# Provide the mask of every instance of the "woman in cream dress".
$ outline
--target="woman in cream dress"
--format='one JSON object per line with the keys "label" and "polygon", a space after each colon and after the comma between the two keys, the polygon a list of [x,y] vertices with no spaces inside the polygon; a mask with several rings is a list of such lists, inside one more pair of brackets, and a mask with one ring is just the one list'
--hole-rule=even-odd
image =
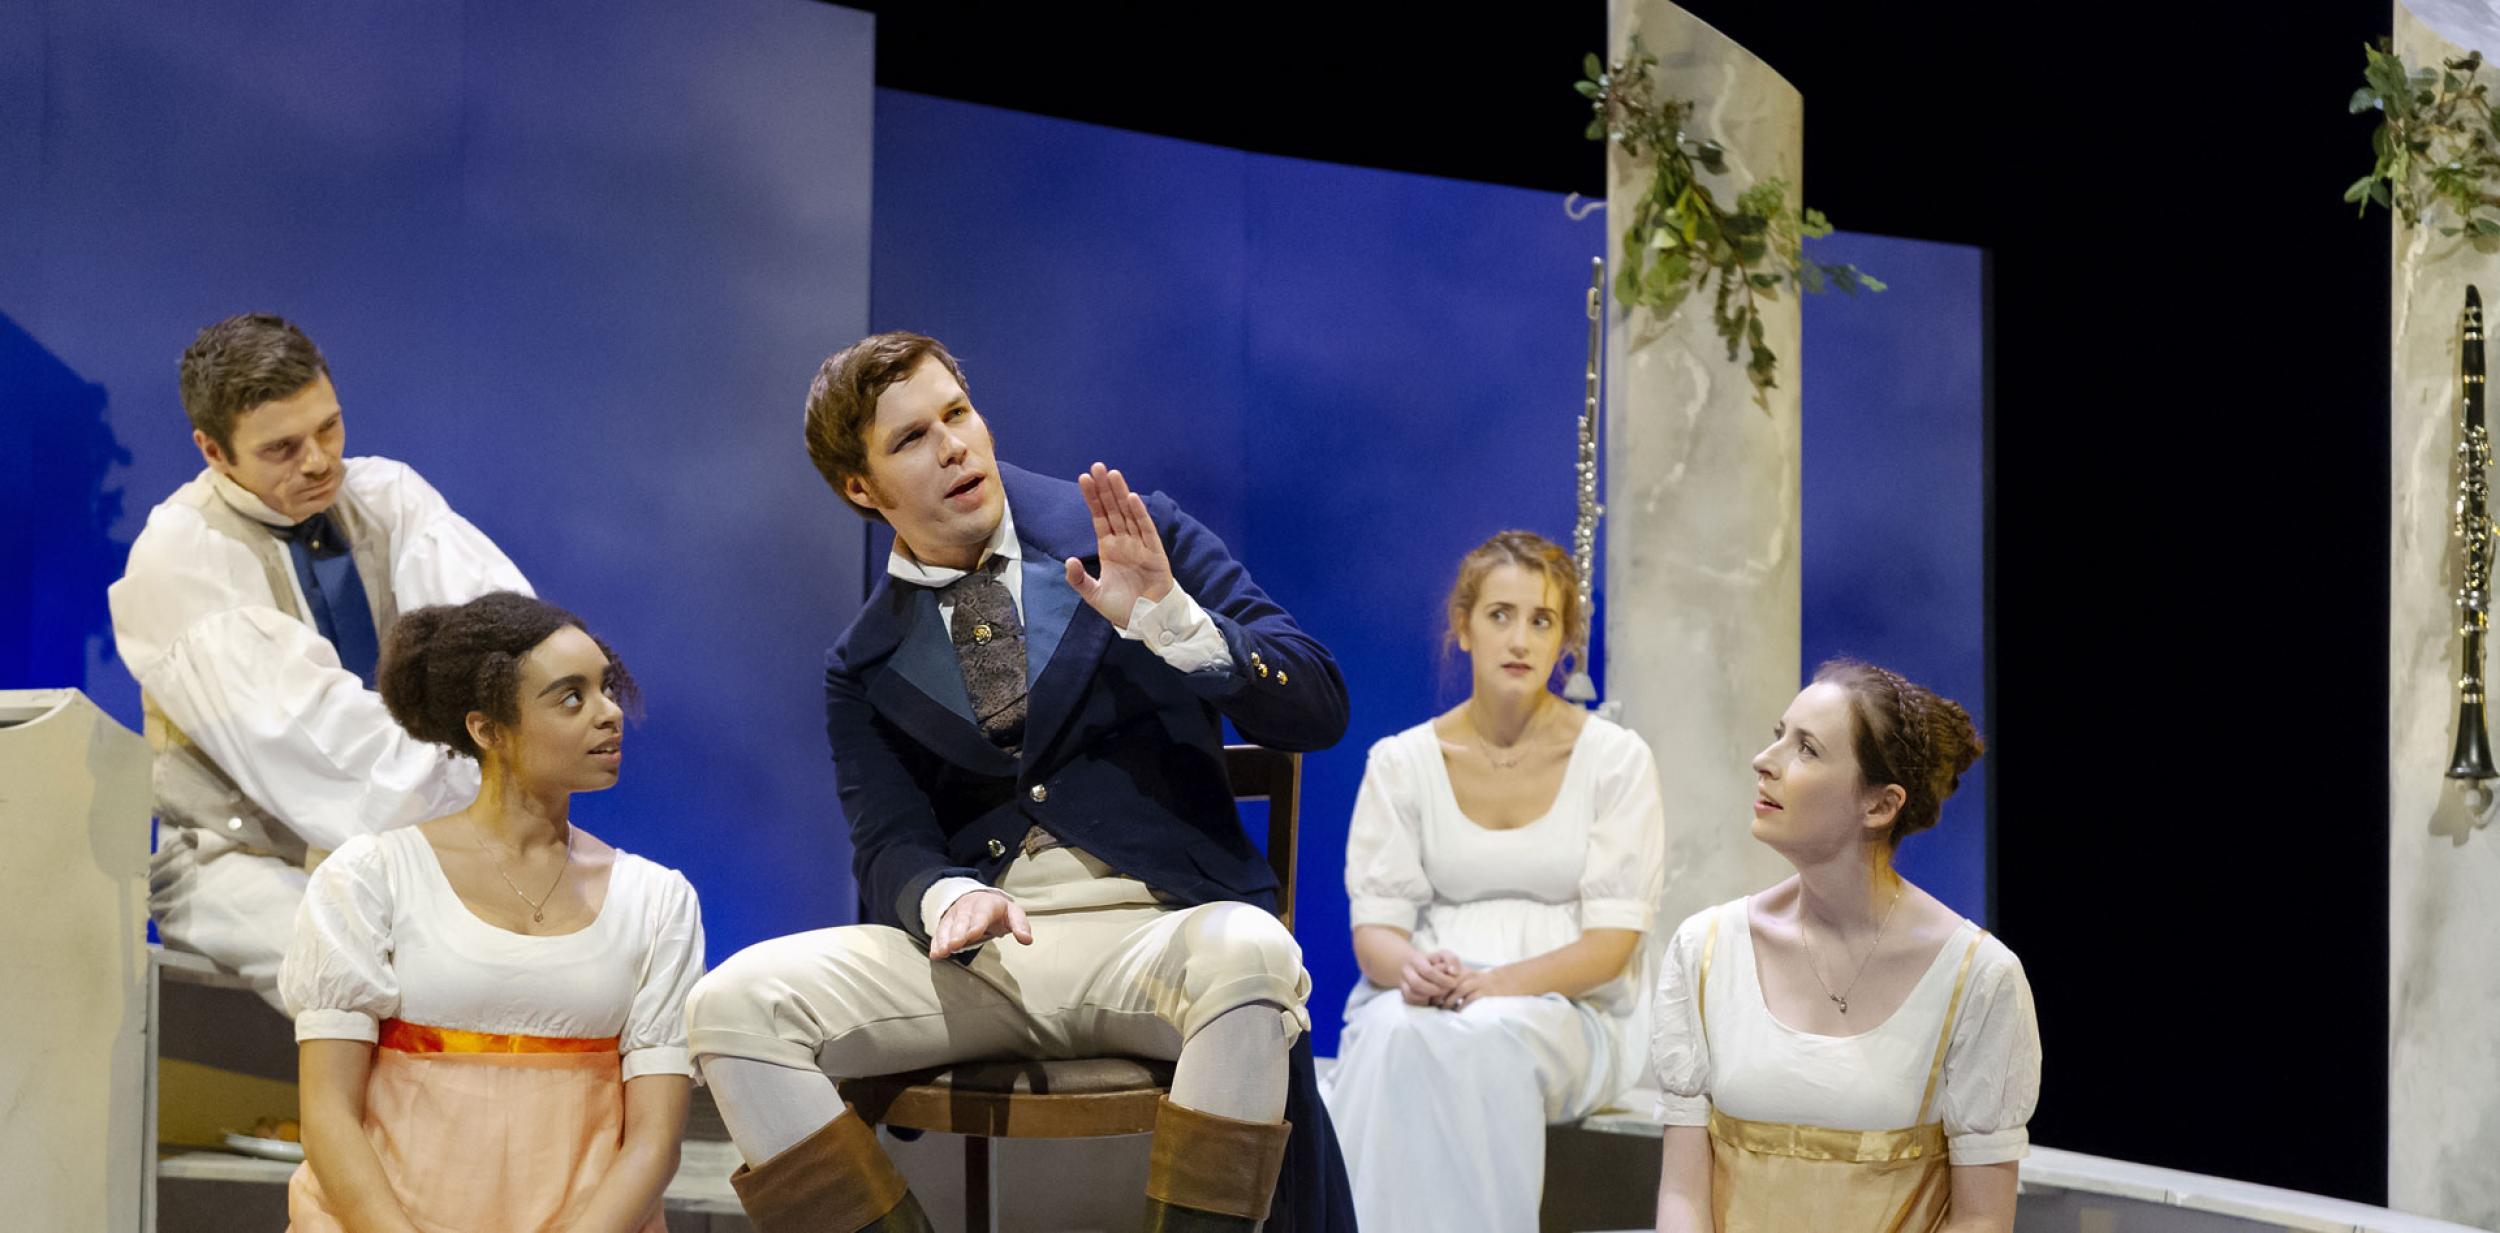
{"label": "woman in cream dress", "polygon": [[1448,603],[1451,637],[1472,663],[1471,697],[1455,709],[1374,745],[1350,827],[1347,876],[1357,957],[1366,979],[1354,990],[1327,1099],[1347,1161],[1359,1217],[1367,1232],[1536,1229],[1547,1124],[1585,1116],[1629,1087],[1640,1066],[1635,960],[1664,880],[1663,827],[1654,758],[1639,736],[1555,697],[1549,686],[1563,651],[1581,647],[1586,628],[1570,558],[1552,543],[1525,532],[1503,532],[1468,555]]}
{"label": "woman in cream dress", "polygon": [[569,824],[570,795],[613,785],[621,760],[621,708],[632,701],[632,681],[605,647],[568,614],[527,596],[497,592],[462,605],[407,612],[392,630],[379,675],[384,701],[409,732],[481,760],[483,785],[474,804],[443,819],[351,839],[314,871],[279,985],[297,1025],[305,1163],[290,1185],[291,1227],[301,1233],[665,1233],[659,1198],[674,1173],[692,1079],[682,1006],[704,963],[698,900],[682,875],[604,843]]}
{"label": "woman in cream dress", "polygon": [[1770,746],[1756,756],[1753,834],[1795,865],[1796,876],[1683,921],[1662,964],[1653,1038],[1666,1128],[1658,1216],[1660,1233],[1935,1233],[2011,1233],[2017,1176],[2039,1083],[2040,1049],[2029,985],[2012,951],[1894,872],[1892,854],[1905,837],[1937,823],[1941,806],[1983,747],[1963,708],[1878,666],[1835,660],[1785,710]]}

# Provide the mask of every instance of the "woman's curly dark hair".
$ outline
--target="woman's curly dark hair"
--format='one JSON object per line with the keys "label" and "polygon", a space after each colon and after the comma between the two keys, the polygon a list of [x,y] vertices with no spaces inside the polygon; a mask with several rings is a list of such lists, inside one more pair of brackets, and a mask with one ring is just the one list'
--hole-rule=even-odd
{"label": "woman's curly dark hair", "polygon": [[463,604],[422,607],[400,615],[389,634],[378,669],[378,688],[392,717],[412,735],[475,759],[481,755],[467,728],[467,714],[480,711],[501,725],[518,719],[517,662],[555,632],[569,626],[589,635],[608,659],[610,687],[628,714],[639,714],[639,694],[634,681],[612,649],[573,614],[530,596],[512,592],[493,592]]}
{"label": "woman's curly dark hair", "polygon": [[1812,680],[1837,684],[1849,694],[1855,727],[1853,745],[1863,779],[1868,783],[1901,785],[1906,797],[1886,838],[1894,849],[1908,836],[1937,824],[1943,803],[1958,787],[1959,779],[1985,750],[1985,743],[1962,706],[1879,665],[1837,657],[1819,666]]}

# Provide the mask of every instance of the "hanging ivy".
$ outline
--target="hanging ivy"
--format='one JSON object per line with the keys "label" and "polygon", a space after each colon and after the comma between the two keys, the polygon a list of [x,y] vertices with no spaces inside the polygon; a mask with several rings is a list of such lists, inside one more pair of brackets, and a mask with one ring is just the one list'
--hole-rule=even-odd
{"label": "hanging ivy", "polygon": [[1803,241],[1829,234],[1833,228],[1822,212],[1791,205],[1788,183],[1772,177],[1739,191],[1729,206],[1703,176],[1727,178],[1726,152],[1718,142],[1695,138],[1686,131],[1695,102],[1660,97],[1652,73],[1658,61],[1635,36],[1626,57],[1609,66],[1592,53],[1584,61],[1586,77],[1574,87],[1592,102],[1594,116],[1585,133],[1589,139],[1612,142],[1627,159],[1650,166],[1651,177],[1623,225],[1623,257],[1614,278],[1614,298],[1626,311],[1643,306],[1662,319],[1672,316],[1695,292],[1711,291],[1713,322],[1732,362],[1745,350],[1745,371],[1761,404],[1776,386],[1777,357],[1766,341],[1760,305],[1777,299],[1783,284],[1800,292],[1884,290],[1886,284],[1851,265],[1818,261],[1805,255]]}
{"label": "hanging ivy", "polygon": [[2444,62],[2440,68],[2410,68],[2384,37],[2376,46],[2365,46],[2364,85],[2349,98],[2351,113],[2379,110],[2384,118],[2371,136],[2375,160],[2371,172],[2349,185],[2343,198],[2365,212],[2372,202],[2393,210],[2411,227],[2437,216],[2447,237],[2470,233],[2477,241],[2500,238],[2500,128],[2486,84],[2478,79],[2483,57],[2479,51]]}

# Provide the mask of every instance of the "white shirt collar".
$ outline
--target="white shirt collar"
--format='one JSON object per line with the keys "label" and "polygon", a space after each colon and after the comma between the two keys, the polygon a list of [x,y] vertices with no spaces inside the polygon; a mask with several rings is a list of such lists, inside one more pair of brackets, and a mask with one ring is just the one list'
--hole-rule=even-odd
{"label": "white shirt collar", "polygon": [[206,468],[205,473],[217,495],[234,509],[255,521],[274,528],[284,529],[296,526],[296,520],[288,519],[270,508],[261,499],[214,467]]}
{"label": "white shirt collar", "polygon": [[[898,535],[889,556],[888,573],[898,580],[932,588],[941,587],[963,577],[970,571],[926,564],[914,558]],[[1001,519],[975,568],[987,563],[992,556],[1002,557],[1011,562],[1021,562],[1020,544],[1016,536],[1011,506],[1006,503],[1002,495]]]}

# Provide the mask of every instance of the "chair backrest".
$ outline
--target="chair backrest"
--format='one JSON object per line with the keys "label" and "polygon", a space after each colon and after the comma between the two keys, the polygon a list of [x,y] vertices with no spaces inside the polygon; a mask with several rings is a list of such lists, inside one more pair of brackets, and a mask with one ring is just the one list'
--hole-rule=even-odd
{"label": "chair backrest", "polygon": [[1266,853],[1279,884],[1279,918],[1290,931],[1293,925],[1296,884],[1299,800],[1301,784],[1301,755],[1254,745],[1229,745],[1225,748],[1227,773],[1233,796],[1238,800],[1266,800],[1268,809]]}

